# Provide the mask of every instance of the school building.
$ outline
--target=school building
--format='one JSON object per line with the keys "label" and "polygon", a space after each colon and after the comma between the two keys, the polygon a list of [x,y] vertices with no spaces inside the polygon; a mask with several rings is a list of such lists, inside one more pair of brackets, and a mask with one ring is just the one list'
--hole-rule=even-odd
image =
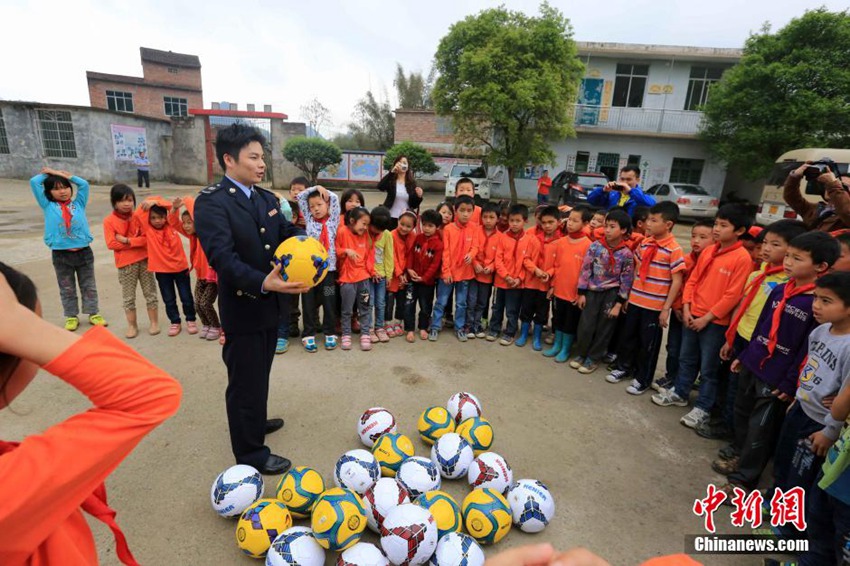
{"label": "school building", "polygon": [[[628,164],[638,165],[642,171],[642,186],[647,188],[659,183],[674,182],[700,184],[717,197],[736,189],[740,182],[735,175],[728,175],[724,165],[711,159],[705,146],[697,137],[704,115],[699,109],[709,97],[711,85],[719,80],[723,72],[741,59],[741,49],[588,42],[577,42],[579,55],[586,68],[577,100],[570,108],[577,137],[550,141],[556,157],[556,164],[532,164],[517,173],[517,186],[520,198],[535,198],[537,178],[545,166],[553,177],[562,170],[603,172],[613,180],[620,168]],[[436,155],[460,158],[455,147],[451,119],[437,116],[433,111],[397,109],[394,142],[413,141],[423,145]],[[494,197],[509,196],[508,183],[502,182],[500,187],[493,186]]]}

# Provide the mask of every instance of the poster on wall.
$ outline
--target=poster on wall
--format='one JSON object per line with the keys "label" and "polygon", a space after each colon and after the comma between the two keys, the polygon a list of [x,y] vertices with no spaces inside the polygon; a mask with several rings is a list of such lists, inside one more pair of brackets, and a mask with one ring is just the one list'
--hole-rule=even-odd
{"label": "poster on wall", "polygon": [[349,180],[353,181],[368,182],[373,182],[377,183],[381,180],[383,168],[382,160],[384,155],[366,154],[350,154],[349,176]]}
{"label": "poster on wall", "polygon": [[342,159],[338,164],[329,166],[319,172],[318,178],[328,180],[348,180],[348,168],[349,154],[343,154]]}
{"label": "poster on wall", "polygon": [[147,152],[146,139],[146,128],[112,124],[111,129],[114,152],[114,159],[120,161],[132,161],[138,156],[141,151]]}

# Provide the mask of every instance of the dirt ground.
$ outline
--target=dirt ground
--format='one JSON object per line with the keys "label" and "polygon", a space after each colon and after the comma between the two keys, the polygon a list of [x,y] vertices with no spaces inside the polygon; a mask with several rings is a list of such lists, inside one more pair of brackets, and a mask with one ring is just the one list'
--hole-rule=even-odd
{"label": "dirt ground", "polygon": [[[294,343],[289,352],[277,358],[271,374],[270,416],[285,416],[286,427],[266,440],[274,452],[287,456],[296,464],[316,467],[331,484],[333,464],[345,450],[361,447],[354,424],[363,410],[376,405],[389,408],[399,421],[400,431],[415,439],[418,455],[429,455],[416,433],[416,420],[424,407],[443,404],[456,390],[476,393],[496,431],[493,450],[503,455],[513,467],[515,478],[537,478],[549,485],[557,502],[557,515],[547,530],[535,537],[513,530],[503,543],[488,552],[528,543],[548,541],[560,549],[583,545],[606,557],[613,565],[634,565],[656,555],[683,552],[686,534],[704,533],[702,520],[691,511],[695,498],[705,496],[706,484],[723,480],[709,466],[721,443],[702,439],[677,422],[687,409],[655,407],[647,394],[636,398],[625,394],[625,384],[606,384],[604,368],[586,377],[531,350],[477,340],[462,344],[445,332],[437,343],[392,341],[369,352],[320,351],[310,356]],[[218,518],[209,506],[210,484],[219,472],[232,464],[224,407],[225,371],[218,346],[183,333],[177,337],[140,335],[129,344],[176,377],[184,386],[184,401],[179,414],[147,437],[108,480],[110,500],[140,564],[214,565],[256,564],[236,550],[233,521]],[[61,323],[62,315],[50,255],[42,240],[42,218],[25,182],[0,179],[0,259],[26,272],[38,285],[46,319]],[[7,440],[22,439],[87,408],[87,399],[43,372],[9,410],[0,413],[0,435]],[[100,221],[109,212],[108,187],[94,186],[88,212],[95,240],[93,245],[101,310],[116,335],[123,336],[124,324],[120,291],[111,253],[104,246]],[[103,564],[117,564],[110,532],[99,524],[92,524]],[[760,557],[699,557],[704,564],[761,564]],[[139,193],[171,196],[196,192],[197,188],[159,185]],[[461,501],[468,488],[463,481],[446,482],[443,488]],[[719,532],[733,533],[726,507],[716,514]],[[266,477],[266,496],[273,496],[278,477]],[[382,199],[378,193],[366,193],[370,207]],[[676,231],[683,243],[690,229],[682,225]],[[433,205],[440,197],[429,194],[425,204]]]}

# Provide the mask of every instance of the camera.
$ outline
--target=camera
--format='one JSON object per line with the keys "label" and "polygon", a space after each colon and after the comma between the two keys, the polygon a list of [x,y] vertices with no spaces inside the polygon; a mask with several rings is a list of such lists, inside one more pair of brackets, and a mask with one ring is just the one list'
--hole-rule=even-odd
{"label": "camera", "polygon": [[836,163],[832,159],[824,158],[817,161],[810,163],[803,172],[803,176],[807,182],[806,193],[816,195],[823,197],[825,193],[825,188],[823,184],[817,181],[818,177],[827,172],[832,172],[838,179],[841,174]]}
{"label": "camera", "polygon": [[404,164],[401,164],[400,167],[401,171],[406,172],[408,170],[408,166]]}

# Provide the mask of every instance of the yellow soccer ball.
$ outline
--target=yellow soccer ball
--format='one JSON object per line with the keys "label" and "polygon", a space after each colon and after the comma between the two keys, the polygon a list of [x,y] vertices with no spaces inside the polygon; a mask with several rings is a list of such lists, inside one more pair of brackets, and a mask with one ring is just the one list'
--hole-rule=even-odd
{"label": "yellow soccer ball", "polygon": [[314,238],[303,236],[296,236],[286,240],[279,245],[274,254],[274,262],[281,266],[280,274],[282,279],[287,282],[298,282],[310,287],[314,287],[324,279],[327,274],[328,266],[328,252],[320,242]]}
{"label": "yellow soccer ball", "polygon": [[401,464],[407,459],[414,455],[414,447],[410,438],[405,435],[398,433],[387,433],[380,436],[373,447],[372,452],[380,467],[382,476],[387,477],[395,477]]}
{"label": "yellow soccer ball", "polygon": [[243,512],[239,519],[236,529],[236,538],[238,547],[247,555],[257,559],[265,556],[275,538],[284,531],[292,527],[292,518],[290,513],[283,503],[275,499],[266,498],[259,500]]}
{"label": "yellow soccer ball", "polygon": [[455,432],[455,421],[446,408],[435,406],[427,409],[422,413],[418,421],[418,431],[422,440],[428,445],[432,445],[441,437],[445,434],[451,432]]}
{"label": "yellow soccer ball", "polygon": [[294,468],[284,475],[279,482],[276,491],[276,497],[286,505],[293,517],[303,519],[309,516],[318,498],[325,490],[325,485],[322,476],[314,469],[302,465]]}
{"label": "yellow soccer ball", "polygon": [[450,532],[459,532],[462,527],[462,519],[461,510],[455,499],[450,495],[443,491],[435,490],[424,493],[418,497],[414,503],[429,510],[434,517],[438,530],[438,538],[442,538],[446,534]]}
{"label": "yellow soccer ball", "polygon": [[467,495],[463,502],[462,513],[467,531],[479,544],[495,544],[504,538],[510,530],[512,525],[512,516],[509,504],[505,498],[495,490],[488,488],[474,490]]}
{"label": "yellow soccer ball", "polygon": [[333,488],[326,491],[320,496],[313,509],[311,520],[311,525],[314,536],[320,545],[327,550],[340,551],[347,549],[358,542],[367,524],[364,505],[360,497],[352,490],[345,488]]}
{"label": "yellow soccer ball", "polygon": [[473,449],[474,455],[478,456],[482,453],[489,450],[493,443],[494,435],[492,427],[489,421],[482,417],[474,417],[465,420],[458,425],[456,432],[470,444]]}

